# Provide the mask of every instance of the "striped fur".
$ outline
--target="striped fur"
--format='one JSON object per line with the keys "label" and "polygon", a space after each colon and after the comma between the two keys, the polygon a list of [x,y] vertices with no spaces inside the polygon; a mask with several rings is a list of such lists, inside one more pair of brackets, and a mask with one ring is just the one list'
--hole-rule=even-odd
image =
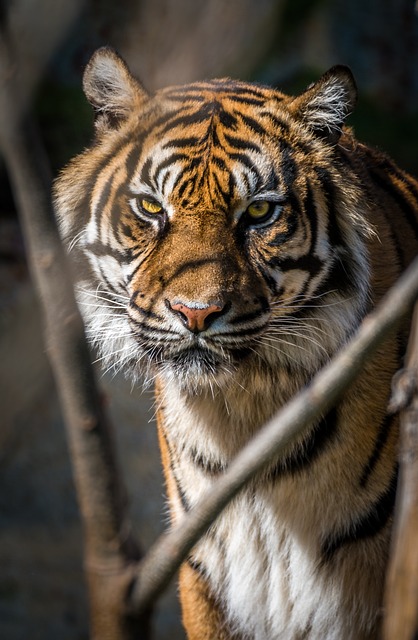
{"label": "striped fur", "polygon": [[[94,55],[84,74],[84,90],[96,111],[96,137],[93,145],[69,164],[56,183],[55,197],[62,233],[79,268],[79,299],[88,333],[106,368],[156,381],[160,443],[172,517],[177,522],[192,507],[258,429],[334,355],[418,251],[418,184],[384,155],[358,143],[343,122],[355,104],[356,90],[350,71],[335,67],[295,99],[268,87],[223,79],[176,86],[148,95],[113,51],[103,48]],[[399,368],[404,345],[400,336],[390,338],[366,366],[340,403],[236,497],[191,554],[181,571],[180,586],[185,626],[191,639],[318,640],[363,640],[376,638],[396,488],[398,420],[386,413],[392,375]]]}

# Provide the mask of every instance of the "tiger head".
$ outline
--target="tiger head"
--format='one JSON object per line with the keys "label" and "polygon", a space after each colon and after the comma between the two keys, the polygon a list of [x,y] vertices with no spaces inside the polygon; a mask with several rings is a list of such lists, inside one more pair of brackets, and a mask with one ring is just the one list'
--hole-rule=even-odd
{"label": "tiger head", "polygon": [[370,232],[363,212],[366,206],[356,177],[339,152],[355,144],[349,132],[343,132],[344,120],[355,104],[356,90],[350,70],[336,66],[298,97],[289,97],[270,87],[224,79],[173,86],[148,95],[115,51],[105,47],[94,54],[84,74],[84,90],[96,113],[96,135],[93,145],[69,164],[55,184],[55,200],[62,233],[80,267],[79,298],[89,334],[108,367],[159,373],[194,393],[213,384],[221,385],[247,367],[299,367],[311,372],[327,359],[354,329],[367,301],[368,272],[365,236]]}

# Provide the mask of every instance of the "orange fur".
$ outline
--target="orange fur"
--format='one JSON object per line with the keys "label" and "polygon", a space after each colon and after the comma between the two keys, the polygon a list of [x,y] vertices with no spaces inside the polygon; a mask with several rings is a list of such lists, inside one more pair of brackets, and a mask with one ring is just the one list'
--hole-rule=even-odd
{"label": "orange fur", "polygon": [[[88,334],[108,367],[128,370],[135,378],[140,368],[157,381],[158,431],[172,519],[176,521],[202,497],[244,444],[337,352],[418,252],[418,183],[384,155],[358,142],[343,121],[355,104],[355,84],[348,69],[335,67],[295,99],[268,87],[223,79],[164,89],[149,97],[114,51],[99,49],[87,67],[84,80],[86,93],[97,112],[95,144],[70,163],[56,183],[55,194],[62,232],[78,263],[82,286],[78,296],[85,313]],[[397,469],[398,419],[386,414],[392,376],[401,365],[408,322],[379,349],[339,403],[237,496],[194,549],[179,573],[184,624],[191,640],[250,638],[257,640],[373,640],[377,635],[392,519]]]}

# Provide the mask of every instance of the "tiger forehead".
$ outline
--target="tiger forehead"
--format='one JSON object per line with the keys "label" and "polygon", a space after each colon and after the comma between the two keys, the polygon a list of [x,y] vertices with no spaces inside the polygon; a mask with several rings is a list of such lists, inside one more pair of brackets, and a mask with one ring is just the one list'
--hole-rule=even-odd
{"label": "tiger forehead", "polygon": [[[196,207],[197,203],[208,208],[229,208],[240,203],[262,191],[271,191],[277,188],[278,182],[274,169],[275,162],[272,156],[278,153],[277,122],[271,122],[271,112],[267,106],[274,93],[279,101],[282,96],[273,90],[255,85],[221,80],[199,83],[164,89],[156,95],[164,106],[163,113],[155,123],[142,155],[139,182],[148,185],[154,193],[182,208]],[[275,138],[274,150],[265,143],[272,134]]]}
{"label": "tiger forehead", "polygon": [[[280,103],[285,102],[289,97],[269,87],[225,79],[169,87],[158,92],[155,97],[164,115],[157,121],[157,128],[175,134],[177,130],[189,128],[197,129],[209,124],[213,125],[217,124],[233,130],[250,127],[252,133],[264,134],[275,131],[280,121],[271,116],[280,112],[286,112],[286,109],[280,109]],[[287,126],[286,117],[283,126]]]}

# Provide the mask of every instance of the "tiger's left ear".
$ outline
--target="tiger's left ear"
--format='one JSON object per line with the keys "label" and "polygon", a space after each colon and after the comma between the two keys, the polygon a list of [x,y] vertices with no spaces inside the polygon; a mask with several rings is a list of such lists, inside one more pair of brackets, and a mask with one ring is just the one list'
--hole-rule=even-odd
{"label": "tiger's left ear", "polygon": [[357,100],[357,90],[355,81],[350,69],[343,65],[333,67],[328,71],[315,83],[309,86],[302,94],[291,101],[288,108],[294,116],[302,121],[317,135],[334,144],[338,141],[341,134],[343,125],[346,118],[353,109]]}
{"label": "tiger's left ear", "polygon": [[102,47],[95,52],[86,67],[83,78],[83,87],[86,97],[96,112],[96,128],[100,131],[117,128],[118,124],[129,116],[131,112],[149,97],[142,85],[134,78],[124,60],[110,47]]}

